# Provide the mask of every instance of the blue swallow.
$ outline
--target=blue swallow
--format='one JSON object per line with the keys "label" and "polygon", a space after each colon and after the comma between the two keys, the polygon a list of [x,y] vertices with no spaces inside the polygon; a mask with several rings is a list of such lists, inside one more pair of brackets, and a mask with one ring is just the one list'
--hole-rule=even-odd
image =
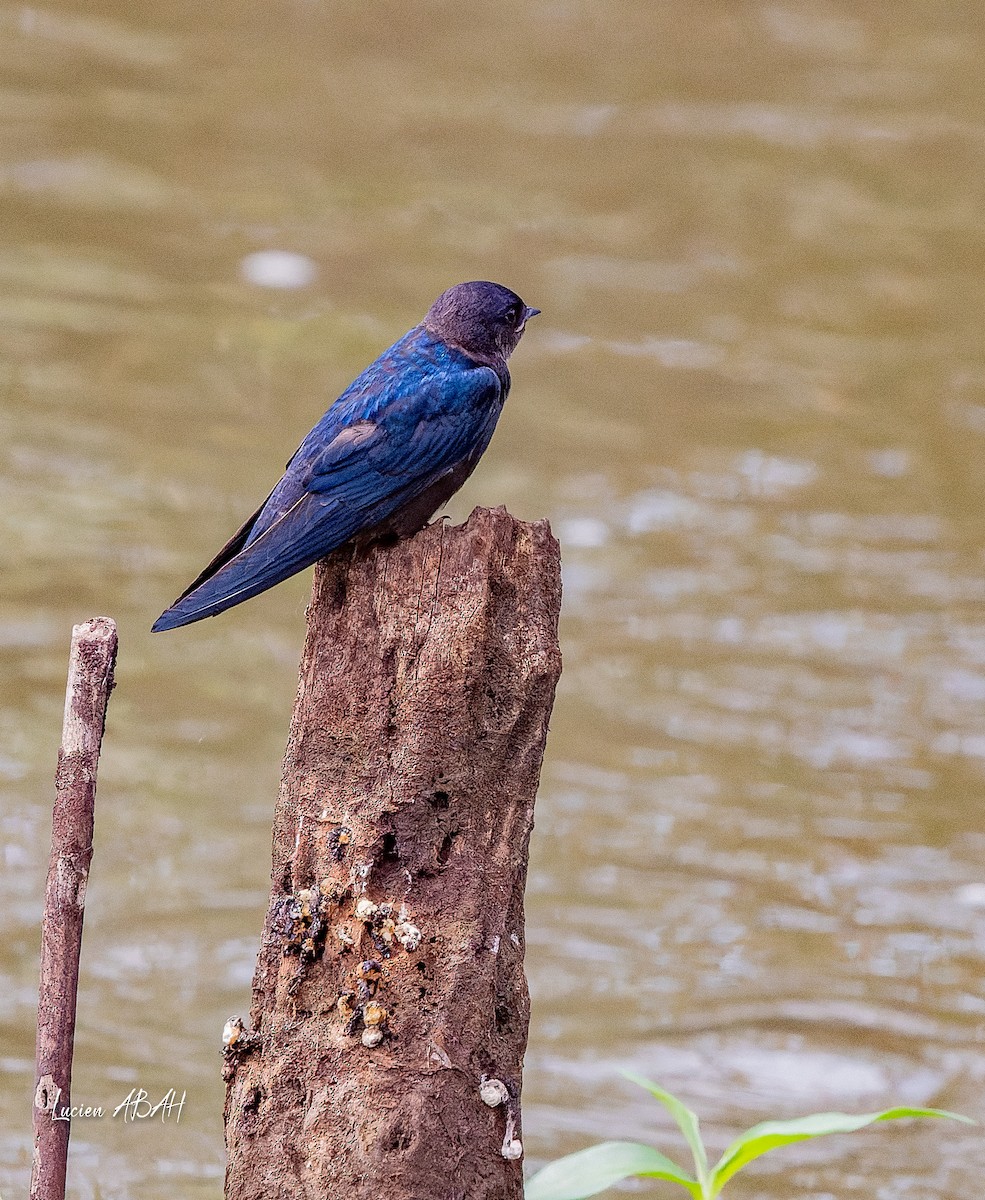
{"label": "blue swallow", "polygon": [[459,284],[440,295],[421,323],[390,347],[347,388],[303,441],[268,498],[189,587],[154,623],[153,631],[168,630],[215,615],[261,593],[350,542],[410,534],[419,530],[464,483],[489,444],[511,384],[507,363],[530,318],[538,313],[504,285],[480,281]]}

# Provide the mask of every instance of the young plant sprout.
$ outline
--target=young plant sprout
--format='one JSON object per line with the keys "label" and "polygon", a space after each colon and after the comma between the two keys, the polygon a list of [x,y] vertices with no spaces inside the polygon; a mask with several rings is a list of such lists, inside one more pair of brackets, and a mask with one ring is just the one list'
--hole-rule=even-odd
{"label": "young plant sprout", "polygon": [[635,1142],[605,1142],[559,1159],[533,1176],[525,1185],[524,1200],[578,1200],[599,1194],[620,1181],[630,1177],[662,1179],[679,1184],[696,1200],[712,1200],[720,1195],[726,1183],[749,1162],[778,1147],[829,1134],[854,1132],[875,1122],[911,1117],[942,1117],[974,1124],[970,1119],[958,1114],[931,1108],[897,1107],[866,1114],[821,1113],[785,1121],[767,1121],[750,1128],[731,1143],[713,1168],[709,1167],[707,1154],[699,1132],[698,1118],[679,1099],[650,1081],[625,1071],[625,1076],[649,1092],[669,1110],[688,1143],[695,1164],[693,1177],[657,1149]]}

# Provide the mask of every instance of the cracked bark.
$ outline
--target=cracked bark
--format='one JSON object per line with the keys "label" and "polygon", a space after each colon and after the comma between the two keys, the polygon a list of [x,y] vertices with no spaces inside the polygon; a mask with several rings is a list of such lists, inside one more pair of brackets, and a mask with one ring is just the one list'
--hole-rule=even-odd
{"label": "cracked bark", "polygon": [[[297,696],[274,821],[272,888],[254,982],[250,1032],[227,1025],[225,1130],[228,1155],[226,1199],[520,1200],[522,1189],[519,1097],[529,1012],[524,966],[523,894],[534,802],[560,663],[556,630],[561,595],[559,551],[546,523],[523,524],[501,510],[476,510],[463,527],[432,526],[410,539],[323,562],[317,566]],[[499,1094],[491,1080],[505,1084],[505,1103],[489,1106]]]}

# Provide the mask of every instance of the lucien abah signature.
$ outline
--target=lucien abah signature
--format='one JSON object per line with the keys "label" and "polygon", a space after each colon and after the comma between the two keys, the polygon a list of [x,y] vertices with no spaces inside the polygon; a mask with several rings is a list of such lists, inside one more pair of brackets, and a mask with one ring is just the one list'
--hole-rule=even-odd
{"label": "lucien abah signature", "polygon": [[176,1088],[171,1088],[156,1102],[152,1101],[147,1091],[141,1088],[132,1088],[126,1098],[109,1111],[105,1106],[81,1104],[65,1105],[60,1104],[61,1089],[57,1088],[51,1113],[51,1121],[70,1121],[77,1118],[86,1119],[98,1119],[108,1115],[114,1118],[121,1117],[127,1123],[159,1117],[164,1123],[173,1119],[175,1124],[179,1123],[186,1098],[186,1091],[182,1091],[179,1098]]}

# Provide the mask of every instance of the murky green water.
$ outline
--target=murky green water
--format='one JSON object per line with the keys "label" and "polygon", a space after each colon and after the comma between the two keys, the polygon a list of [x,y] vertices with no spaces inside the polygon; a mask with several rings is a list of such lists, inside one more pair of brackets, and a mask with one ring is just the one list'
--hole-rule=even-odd
{"label": "murky green water", "polygon": [[[270,819],[294,690],[308,580],[302,577],[215,621],[152,639],[147,627],[258,501],[325,404],[450,282],[498,278],[543,309],[514,360],[515,391],[489,454],[451,511],[504,502],[520,517],[549,516],[565,547],[564,670],[538,811],[528,910],[529,969],[535,1005],[524,1103],[529,1165],[609,1135],[674,1139],[663,1116],[615,1074],[629,1064],[684,1095],[702,1114],[714,1146],[754,1120],[824,1108],[867,1110],[900,1101],[951,1107],[981,1118],[985,1065],[985,614],[984,91],[985,24],[972,3],[759,3],[244,3],[0,8],[0,382],[0,558],[3,581],[0,718],[0,1191],[23,1195],[29,1174],[37,930],[70,624],[99,612],[118,618],[122,649],[102,769],[84,954],[75,1100],[114,1107],[133,1089],[188,1092],[180,1122],[77,1121],[72,1137],[72,1197],[216,1197],[222,1170],[219,1034],[226,1016],[244,1010],[267,890]],[[933,1126],[788,1149],[735,1189],[737,1196],[941,1200],[976,1195],[985,1161],[980,1131]],[[274,248],[307,256],[318,279],[293,291],[255,285],[242,274],[247,255]]]}

